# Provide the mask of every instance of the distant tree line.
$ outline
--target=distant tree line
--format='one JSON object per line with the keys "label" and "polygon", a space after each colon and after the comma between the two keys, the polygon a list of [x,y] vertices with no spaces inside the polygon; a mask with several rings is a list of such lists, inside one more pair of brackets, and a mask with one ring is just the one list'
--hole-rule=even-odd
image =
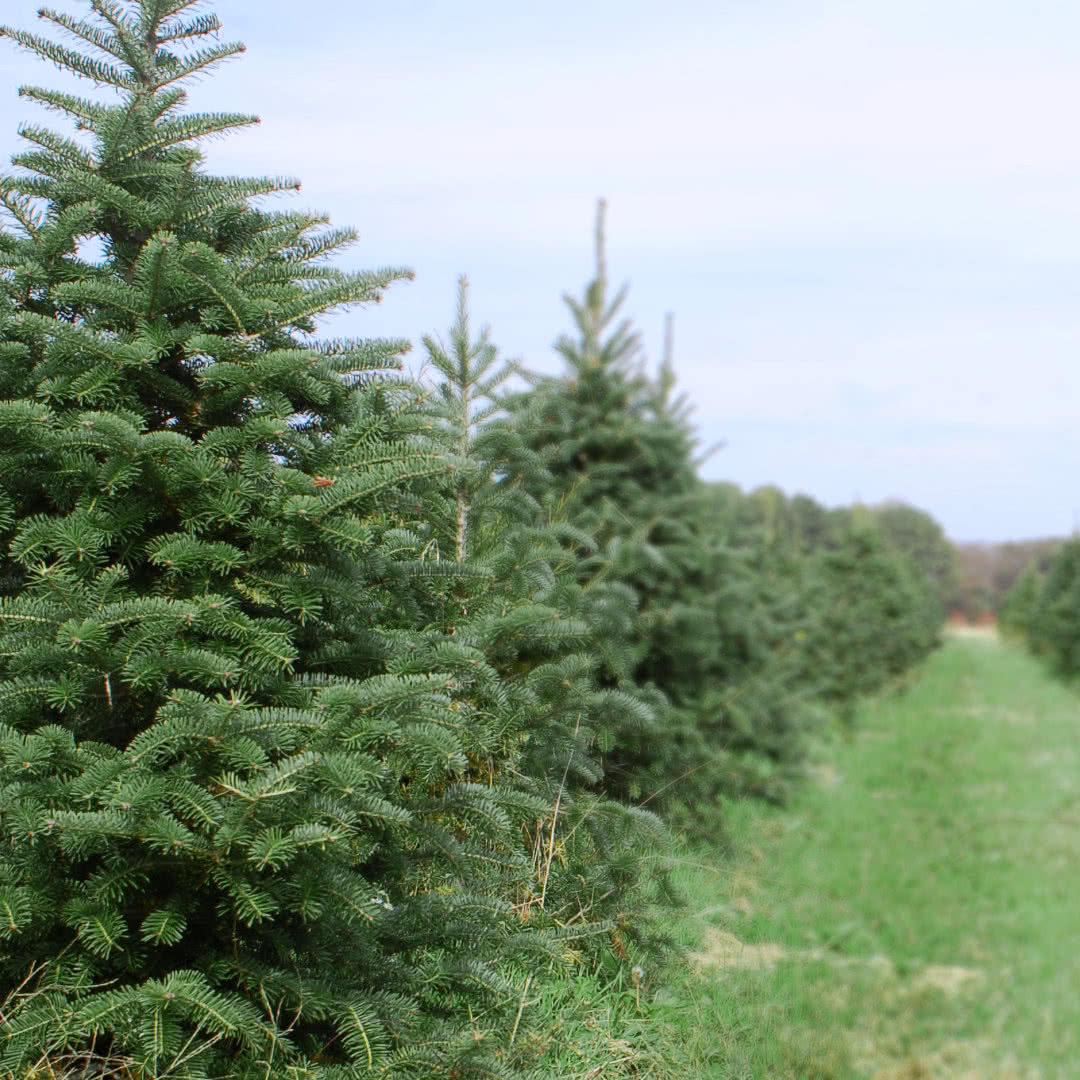
{"label": "distant tree line", "polygon": [[1044,538],[1032,540],[995,543],[961,543],[955,545],[955,559],[952,587],[945,601],[949,612],[972,622],[981,618],[996,616],[1001,610],[1007,595],[1027,568],[1032,567],[1039,576],[1047,573],[1064,541],[1060,538]]}

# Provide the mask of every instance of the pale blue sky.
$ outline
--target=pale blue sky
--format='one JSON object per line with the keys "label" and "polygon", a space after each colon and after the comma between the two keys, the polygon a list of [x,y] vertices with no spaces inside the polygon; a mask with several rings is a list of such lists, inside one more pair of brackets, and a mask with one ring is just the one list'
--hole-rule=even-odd
{"label": "pale blue sky", "polygon": [[[568,325],[559,296],[588,280],[594,198],[608,197],[611,276],[632,281],[630,307],[655,358],[665,310],[675,310],[677,374],[693,401],[703,442],[727,441],[704,473],[749,487],[772,482],[832,504],[900,497],[930,510],[957,539],[996,539],[1066,533],[1080,520],[1080,180],[1080,6],[1073,0],[879,0],[872,2],[558,0],[537,6],[480,0],[399,0],[397,4],[220,0],[212,6],[249,51],[192,92],[198,107],[257,111],[263,125],[208,148],[215,170],[298,175],[305,184],[299,200],[361,230],[355,265],[409,264],[418,280],[394,290],[380,307],[345,315],[350,332],[418,337],[451,319],[456,274],[470,274],[475,320],[489,323],[504,353],[554,371],[551,341]],[[15,123],[42,117],[12,89],[24,80],[54,86],[60,76],[3,46],[0,50],[0,154],[16,149]],[[4,20],[32,29],[37,2],[4,0]],[[79,0],[55,0],[63,10],[81,11]]]}

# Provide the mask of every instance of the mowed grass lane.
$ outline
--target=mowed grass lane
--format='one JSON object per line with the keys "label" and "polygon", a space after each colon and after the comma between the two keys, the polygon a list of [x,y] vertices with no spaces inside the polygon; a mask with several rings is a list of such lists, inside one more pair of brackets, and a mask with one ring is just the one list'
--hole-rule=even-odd
{"label": "mowed grass lane", "polygon": [[736,857],[713,867],[683,865],[680,883],[693,900],[684,940],[696,950],[695,969],[662,1011],[676,1030],[684,1068],[709,1077],[902,1080],[1080,1078],[1080,695],[1050,679],[1033,659],[988,637],[954,637],[930,660],[911,690],[864,707],[853,741],[833,748],[793,807],[779,811],[751,804],[736,805],[728,814]]}

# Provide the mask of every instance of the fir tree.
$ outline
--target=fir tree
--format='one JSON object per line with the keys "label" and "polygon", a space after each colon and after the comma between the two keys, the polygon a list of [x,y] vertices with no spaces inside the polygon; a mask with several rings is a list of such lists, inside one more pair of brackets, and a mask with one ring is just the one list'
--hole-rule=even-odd
{"label": "fir tree", "polygon": [[943,616],[934,585],[926,575],[908,559],[891,548],[865,513],[853,515],[846,537],[836,546],[817,552],[808,568],[809,589],[806,602],[814,617],[804,655],[806,667],[804,676],[827,701],[837,705],[849,720],[857,699],[877,690],[927,655],[937,645]]}
{"label": "fir tree", "polygon": [[694,436],[677,403],[671,401],[672,375],[669,367],[659,388],[648,379],[642,361],[640,340],[630,321],[619,316],[628,295],[627,284],[610,296],[605,247],[605,202],[599,202],[595,233],[595,275],[580,300],[568,295],[564,299],[575,323],[576,335],[562,335],[554,346],[567,365],[565,378],[539,381],[535,392],[526,399],[531,443],[540,449],[556,481],[584,517],[587,510],[602,543],[627,531],[625,518],[617,510],[658,492],[669,498],[694,491],[697,481],[693,463]]}
{"label": "fir tree", "polygon": [[910,558],[932,582],[943,607],[956,591],[956,560],[954,548],[947,539],[941,526],[926,512],[893,500],[873,509],[874,522],[890,544]]}
{"label": "fir tree", "polygon": [[654,901],[668,896],[656,852],[663,847],[663,830],[652,814],[627,808],[590,790],[604,776],[595,757],[618,715],[641,708],[641,702],[597,681],[601,660],[590,600],[577,579],[578,551],[592,551],[591,540],[580,531],[548,520],[543,504],[528,489],[541,490],[552,481],[539,456],[525,445],[519,431],[503,414],[499,392],[517,368],[500,361],[486,329],[474,340],[470,332],[466,281],[460,279],[457,316],[446,346],[430,335],[424,340],[427,356],[440,381],[427,404],[439,440],[459,456],[451,497],[427,501],[443,507],[443,520],[433,519],[434,536],[453,536],[454,551],[467,572],[450,597],[450,615],[469,610],[469,619],[456,618],[455,640],[501,677],[499,699],[491,698],[483,706],[501,717],[497,725],[518,742],[516,755],[508,745],[504,761],[539,799],[544,810],[525,834],[533,859],[533,876],[520,901],[534,923],[555,928],[570,918],[579,948],[597,964],[611,954],[604,942],[615,944],[614,956],[624,955],[629,942],[653,944],[649,917]]}
{"label": "fir tree", "polygon": [[1004,598],[999,614],[999,627],[1005,636],[1033,647],[1034,643],[1033,636],[1035,621],[1039,610],[1043,585],[1041,576],[1036,565],[1033,563],[1028,565]]}
{"label": "fir tree", "polygon": [[1055,673],[1068,679],[1080,673],[1080,537],[1073,536],[1059,548],[1048,570],[1041,591],[1039,601],[1031,621],[1031,639],[1033,650],[1045,656]]}
{"label": "fir tree", "polygon": [[520,836],[537,812],[526,791],[476,784],[476,762],[500,751],[502,737],[472,705],[478,680],[442,628],[428,626],[450,571],[415,543],[418,491],[456,465],[451,454],[424,442],[410,392],[390,378],[403,342],[315,339],[316,318],[339,306],[374,300],[406,271],[342,272],[328,260],[355,238],[313,214],[257,210],[251,198],[297,188],[292,179],[212,177],[203,171],[198,141],[256,122],[235,114],[185,114],[183,83],[242,51],[216,41],[218,21],[186,0],[93,1],[87,21],[45,9],[42,17],[77,39],[77,50],[10,28],[1,33],[42,58],[115,91],[115,104],[32,87],[21,93],[76,122],[76,139],[31,125],[21,131],[32,144],[0,186],[12,227],[0,235],[0,461],[0,514],[5,535],[0,648],[0,821],[8,840],[0,860],[0,972],[15,992],[4,1005],[3,1071],[93,1058],[146,1076],[355,1075],[378,1069],[498,1074],[498,1048],[474,1037],[470,1016],[507,1031],[521,999],[522,972],[546,966],[560,951],[525,926],[507,898],[530,873]]}
{"label": "fir tree", "polygon": [[595,275],[581,300],[565,296],[578,333],[560,337],[555,346],[567,365],[566,376],[532,378],[533,388],[509,401],[516,429],[547,466],[551,480],[537,493],[551,516],[582,535],[575,572],[585,603],[583,614],[595,631],[603,685],[624,695],[625,707],[612,714],[610,726],[600,735],[607,789],[623,797],[640,798],[649,782],[646,770],[640,768],[640,754],[650,745],[655,754],[668,730],[668,702],[658,689],[641,685],[634,673],[648,650],[648,634],[642,621],[647,592],[668,574],[662,550],[665,531],[679,526],[655,497],[673,498],[694,488],[696,482],[688,454],[693,442],[687,429],[656,414],[662,394],[644,372],[637,333],[619,314],[627,296],[626,286],[611,297],[607,275],[604,227],[605,203],[599,203],[595,234]]}
{"label": "fir tree", "polygon": [[[542,454],[552,473],[557,502],[568,521],[593,536],[597,553],[582,559],[578,575],[586,590],[625,604],[623,619],[597,622],[598,636],[610,644],[604,671],[610,683],[649,703],[657,719],[650,726],[616,725],[609,734],[604,761],[606,789],[627,799],[674,797],[710,804],[721,791],[760,787],[773,769],[764,760],[794,760],[801,742],[791,691],[784,686],[785,657],[776,647],[783,635],[748,558],[732,549],[716,517],[713,497],[697,476],[696,442],[685,398],[675,393],[671,320],[666,324],[664,353],[657,379],[650,379],[641,360],[639,341],[629,322],[617,318],[627,295],[625,287],[610,299],[604,245],[604,203],[597,214],[595,275],[581,300],[567,298],[577,333],[560,339],[556,347],[568,365],[565,377],[542,379],[515,403],[515,418],[529,444]],[[748,771],[746,755],[759,755]]]}

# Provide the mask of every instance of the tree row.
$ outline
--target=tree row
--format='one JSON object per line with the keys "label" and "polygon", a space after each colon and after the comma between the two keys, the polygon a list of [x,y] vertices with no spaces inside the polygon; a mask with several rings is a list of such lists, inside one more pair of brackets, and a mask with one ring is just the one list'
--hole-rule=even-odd
{"label": "tree row", "polygon": [[703,483],[687,405],[677,394],[670,355],[652,374],[605,269],[601,207],[595,272],[557,345],[565,370],[544,378],[503,362],[487,334],[472,332],[464,281],[450,332],[422,339],[430,378],[403,374],[404,341],[319,337],[322,315],[379,298],[407,270],[345,271],[336,256],[357,237],[314,213],[266,209],[262,197],[296,189],[290,177],[216,177],[205,170],[199,142],[256,122],[250,115],[185,112],[185,84],[243,50],[189,0],[94,0],[86,18],[41,11],[74,46],[6,27],[2,36],[108,93],[89,97],[33,86],[19,93],[68,121],[71,134],[29,124],[0,194],[9,221],[0,235],[0,876],[1,1071],[160,1077],[518,1076],[543,1066],[530,1030],[537,987],[584,970],[620,973],[662,951],[669,827],[712,827],[723,795],[785,796],[814,732],[905,672],[936,643],[941,610],[932,580],[869,510],[828,511],[809,499]]}

